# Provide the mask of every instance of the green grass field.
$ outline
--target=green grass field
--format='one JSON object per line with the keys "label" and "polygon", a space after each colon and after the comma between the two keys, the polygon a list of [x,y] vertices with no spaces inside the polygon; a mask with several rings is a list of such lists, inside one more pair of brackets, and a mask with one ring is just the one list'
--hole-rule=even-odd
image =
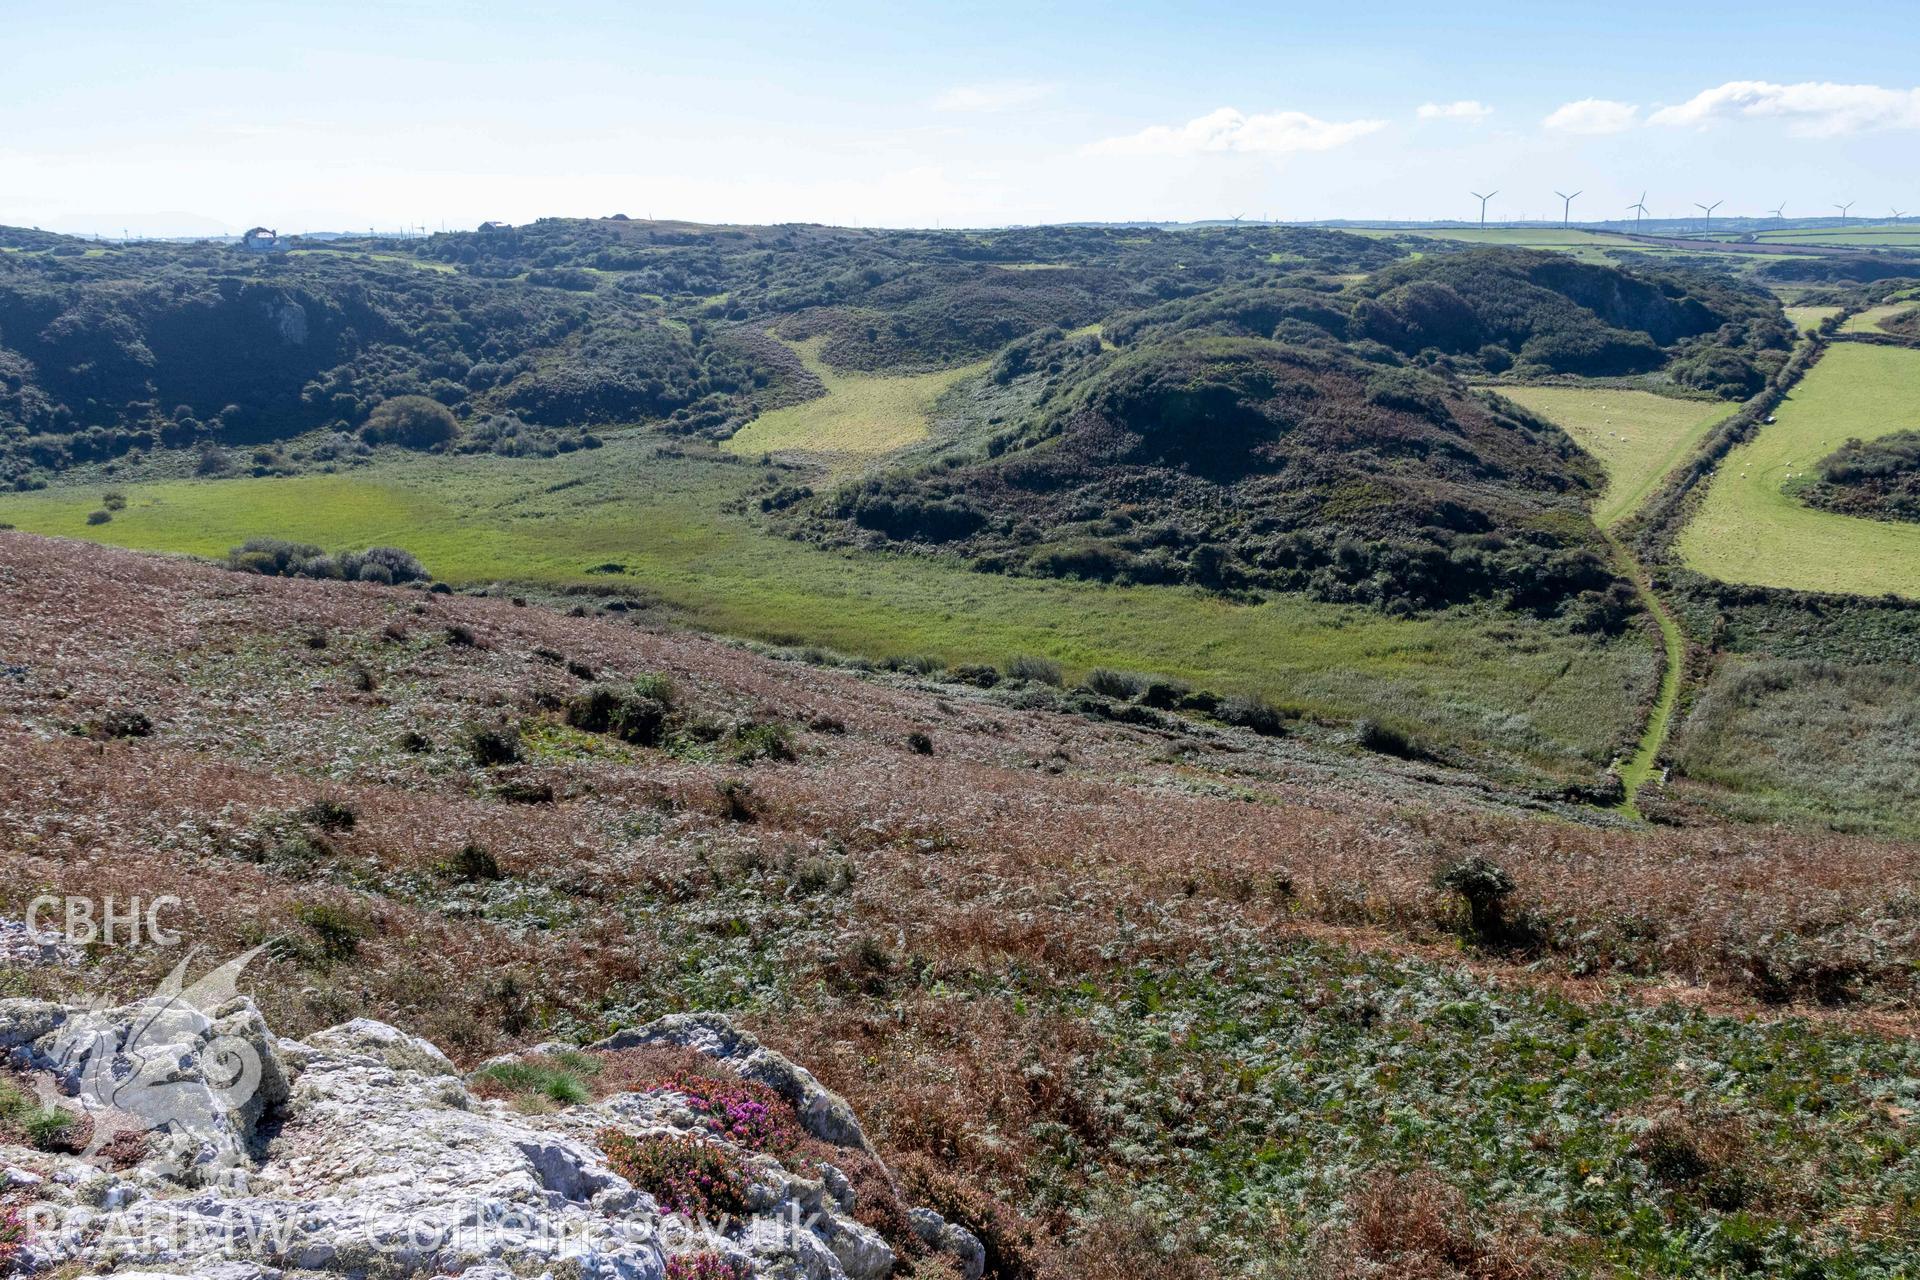
{"label": "green grass field", "polygon": [[1898,430],[1920,428],[1920,352],[1902,348],[1837,342],[1811,370],[1778,411],[1777,423],[1763,427],[1755,440],[1734,450],[1720,465],[1701,508],[1680,536],[1679,549],[1687,565],[1722,580],[1792,589],[1920,597],[1920,525],[1848,517],[1807,507],[1792,492],[1818,461],[1851,436],[1869,440]]}
{"label": "green grass field", "polygon": [[1758,239],[1779,243],[1797,243],[1813,245],[1872,248],[1920,247],[1920,227],[1910,221],[1896,225],[1891,223],[1759,232]]}
{"label": "green grass field", "polygon": [[1885,333],[1881,323],[1915,309],[1911,302],[1904,301],[1868,308],[1850,317],[1841,325],[1840,333]]}
{"label": "green grass field", "polygon": [[[414,551],[436,575],[456,585],[509,581],[551,586],[584,585],[655,593],[685,623],[718,632],[868,655],[927,653],[952,661],[1001,661],[1021,652],[1050,655],[1075,672],[1098,666],[1164,672],[1224,691],[1253,690],[1320,715],[1396,718],[1466,747],[1544,762],[1602,762],[1635,732],[1635,706],[1658,682],[1656,659],[1637,635],[1602,644],[1527,620],[1454,614],[1410,620],[1286,597],[1253,607],[1182,589],[1008,578],[919,557],[830,551],[764,533],[746,516],[724,510],[765,474],[759,467],[718,456],[662,457],[656,436],[616,433],[604,449],[539,461],[407,455],[344,474],[119,485],[129,504],[106,525],[88,526],[85,515],[101,504],[97,486],[0,496],[0,519],[28,531],[215,557],[251,536],[274,534],[338,549],[390,543]],[[606,561],[627,566],[624,578],[586,573]]]}
{"label": "green grass field", "polygon": [[851,461],[896,451],[927,439],[933,404],[956,382],[985,370],[986,362],[921,375],[882,375],[838,372],[818,359],[822,338],[791,345],[826,388],[825,396],[763,414],[734,435],[724,446],[738,456],[753,457],[766,453],[799,452],[828,455]]}
{"label": "green grass field", "polygon": [[1652,245],[1609,234],[1569,227],[1533,226],[1517,227],[1442,227],[1399,230],[1353,228],[1353,233],[1377,237],[1404,235],[1456,241],[1470,244],[1504,246],[1561,252],[1584,261],[1612,265],[1615,261],[1606,251],[1625,251],[1656,256],[1724,258],[1736,255],[1715,250]]}
{"label": "green grass field", "polygon": [[1799,332],[1805,332],[1816,328],[1827,319],[1839,313],[1843,308],[1832,306],[1788,306],[1784,308],[1787,320]]}
{"label": "green grass field", "polygon": [[1681,462],[1711,429],[1733,411],[1732,405],[1668,398],[1644,391],[1603,387],[1548,387],[1502,386],[1494,390],[1559,425],[1605,466],[1610,480],[1595,509],[1595,519],[1603,528],[1610,527],[1635,509],[1661,478]]}

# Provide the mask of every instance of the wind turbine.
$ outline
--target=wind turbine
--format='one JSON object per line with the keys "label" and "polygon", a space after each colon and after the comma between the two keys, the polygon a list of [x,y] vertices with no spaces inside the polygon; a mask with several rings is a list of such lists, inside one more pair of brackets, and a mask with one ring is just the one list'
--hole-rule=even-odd
{"label": "wind turbine", "polygon": [[1783,220],[1784,216],[1784,201],[1783,204],[1770,212],[1776,219]]}
{"label": "wind turbine", "polygon": [[1570,226],[1570,210],[1571,200],[1578,197],[1583,192],[1577,191],[1571,194],[1561,193],[1556,190],[1555,195],[1563,199],[1563,227]]}
{"label": "wind turbine", "polygon": [[1840,217],[1843,222],[1847,220],[1849,212],[1852,206],[1857,201],[1851,201],[1844,204],[1835,203],[1833,206],[1840,211]]}
{"label": "wind turbine", "polygon": [[1484,228],[1486,221],[1486,210],[1488,201],[1500,192],[1496,191],[1484,194],[1471,192],[1469,193],[1481,201],[1480,216],[1480,225]]}
{"label": "wind turbine", "polygon": [[1695,207],[1700,208],[1705,216],[1705,230],[1710,232],[1711,224],[1711,219],[1713,212],[1725,200],[1719,200],[1710,205],[1695,203]]}
{"label": "wind turbine", "polygon": [[1896,209],[1892,211],[1892,221],[1897,225],[1905,215],[1905,211]]}
{"label": "wind turbine", "polygon": [[1646,193],[1644,190],[1640,200],[1629,206],[1627,210],[1636,212],[1636,231],[1638,230],[1643,216],[1647,214],[1648,210],[1644,203]]}

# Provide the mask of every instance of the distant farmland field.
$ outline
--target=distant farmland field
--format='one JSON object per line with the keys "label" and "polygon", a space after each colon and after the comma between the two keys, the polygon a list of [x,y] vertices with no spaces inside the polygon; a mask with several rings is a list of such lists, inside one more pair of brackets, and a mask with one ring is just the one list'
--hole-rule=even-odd
{"label": "distant farmland field", "polygon": [[1611,388],[1502,386],[1497,392],[1556,423],[1605,465],[1610,480],[1595,509],[1595,522],[1608,527],[1633,510],[1660,478],[1685,458],[1712,427],[1733,411],[1730,405],[1670,398],[1643,391]]}
{"label": "distant farmland field", "polygon": [[822,338],[794,344],[807,365],[827,389],[824,396],[764,414],[736,433],[725,447],[741,457],[788,451],[833,455],[870,456],[892,452],[928,438],[931,411],[937,398],[961,379],[985,370],[985,363],[920,375],[888,375],[839,372],[817,358]]}
{"label": "distant farmland field", "polygon": [[1841,327],[1842,333],[1884,333],[1883,322],[1915,309],[1911,302],[1899,302],[1866,309],[1849,318]]}
{"label": "distant farmland field", "polygon": [[1830,317],[1839,313],[1844,309],[1836,306],[1789,306],[1784,309],[1787,320],[1800,332],[1814,329]]}
{"label": "distant farmland field", "polygon": [[1734,450],[1719,467],[1700,510],[1681,535],[1679,548],[1687,565],[1725,581],[1798,589],[1875,595],[1890,592],[1920,599],[1920,526],[1838,515],[1806,506],[1795,495],[1819,460],[1851,436],[1869,440],[1899,430],[1920,428],[1920,350],[1837,342],[1779,408],[1776,423],[1763,427],[1755,440]]}
{"label": "distant farmland field", "polygon": [[1794,230],[1760,231],[1757,238],[1770,242],[1842,247],[1885,248],[1920,247],[1920,226],[1904,223],[1843,227],[1824,227]]}

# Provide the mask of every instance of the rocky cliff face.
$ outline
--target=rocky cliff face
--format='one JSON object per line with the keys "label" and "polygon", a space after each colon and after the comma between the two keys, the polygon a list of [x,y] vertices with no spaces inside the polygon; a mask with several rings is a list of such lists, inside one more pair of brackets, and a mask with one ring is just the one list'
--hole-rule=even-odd
{"label": "rocky cliff face", "polygon": [[[165,994],[111,1010],[28,1000],[0,1000],[0,1043],[15,1087],[74,1117],[65,1153],[0,1142],[0,1210],[18,1215],[12,1269],[79,1275],[153,1273],[247,1280],[313,1275],[656,1280],[743,1280],[747,1277],[874,1280],[907,1273],[980,1279],[984,1253],[975,1238],[926,1210],[896,1207],[893,1239],[863,1221],[861,1197],[889,1184],[850,1107],[806,1071],[717,1016],[671,1016],[585,1050],[546,1045],[465,1078],[436,1047],[385,1024],[360,1019],[296,1041],[276,1036],[244,997],[207,1009]],[[674,1053],[706,1070],[581,1100],[486,1097],[478,1082],[517,1079],[561,1058],[580,1066],[646,1050]],[[799,1143],[766,1141],[784,1123]]]}

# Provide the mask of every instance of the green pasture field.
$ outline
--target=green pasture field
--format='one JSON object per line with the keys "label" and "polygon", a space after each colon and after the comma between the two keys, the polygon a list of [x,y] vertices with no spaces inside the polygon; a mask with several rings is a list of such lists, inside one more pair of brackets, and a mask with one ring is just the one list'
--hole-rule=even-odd
{"label": "green pasture field", "polygon": [[1869,308],[1849,317],[1840,327],[1841,333],[1884,333],[1883,322],[1915,309],[1909,300]]}
{"label": "green pasture field", "polygon": [[829,455],[851,460],[890,453],[927,439],[934,402],[958,381],[984,371],[987,362],[927,374],[891,375],[839,372],[821,361],[818,354],[824,339],[816,338],[792,345],[827,390],[824,396],[763,414],[736,433],[724,447],[737,455],[750,457],[768,453],[798,452]]}
{"label": "green pasture field", "polygon": [[1607,529],[1632,512],[1661,478],[1682,461],[1713,427],[1735,410],[1731,405],[1666,397],[1644,391],[1609,387],[1499,386],[1498,393],[1559,425],[1604,466],[1610,479],[1595,508],[1595,522]]}
{"label": "green pasture field", "polygon": [[1920,350],[1837,342],[1805,377],[1754,440],[1735,449],[1718,467],[1702,506],[1680,536],[1679,550],[1688,566],[1721,580],[1791,589],[1920,597],[1920,525],[1845,516],[1805,506],[1795,492],[1809,482],[1815,464],[1848,438],[1871,439],[1900,430],[1920,428]]}
{"label": "green pasture field", "polygon": [[[102,498],[97,485],[0,496],[0,519],[28,531],[215,558],[249,537],[269,534],[343,550],[385,543],[410,549],[441,579],[457,585],[515,582],[549,587],[588,586],[655,596],[676,619],[707,630],[789,644],[821,645],[858,655],[931,654],[947,661],[1001,661],[1023,652],[1052,656],[1075,674],[1099,666],[1167,673],[1225,692],[1258,691],[1310,714],[1347,718],[1365,715],[1407,723],[1467,749],[1550,767],[1604,762],[1635,733],[1638,709],[1659,681],[1656,657],[1637,634],[1602,643],[1545,623],[1463,611],[1410,620],[1286,597],[1251,606],[1180,588],[1118,586],[984,574],[931,558],[827,550],[768,534],[737,509],[768,472],[719,452],[674,457],[661,437],[637,431],[612,434],[605,448],[542,460],[396,455],[354,472],[283,478],[160,481],[118,486],[128,505],[103,525],[85,523]],[[607,563],[625,566],[623,575],[589,574]]]}
{"label": "green pasture field", "polygon": [[1355,233],[1377,237],[1402,235],[1451,240],[1471,244],[1513,247],[1562,252],[1584,261],[1609,265],[1618,265],[1606,251],[1621,251],[1665,257],[1707,257],[1719,259],[1737,255],[1712,250],[1661,246],[1641,243],[1613,235],[1569,227],[1526,226],[1522,227],[1464,227],[1422,228],[1402,230],[1355,229]]}
{"label": "green pasture field", "polygon": [[1758,233],[1758,239],[1780,243],[1799,243],[1830,246],[1872,248],[1920,247],[1920,225],[1904,222],[1900,224],[1884,224],[1842,227],[1825,227],[1799,230],[1763,231]]}
{"label": "green pasture field", "polygon": [[1787,320],[1797,331],[1802,333],[1815,329],[1826,320],[1844,310],[1836,306],[1786,306],[1784,310]]}

